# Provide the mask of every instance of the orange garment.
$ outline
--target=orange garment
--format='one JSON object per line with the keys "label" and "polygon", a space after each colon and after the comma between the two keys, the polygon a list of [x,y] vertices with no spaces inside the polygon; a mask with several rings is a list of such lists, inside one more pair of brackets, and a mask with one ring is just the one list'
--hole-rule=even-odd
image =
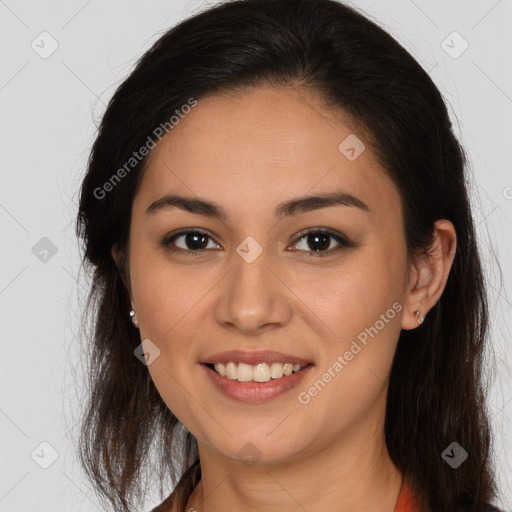
{"label": "orange garment", "polygon": [[418,504],[414,494],[412,488],[408,482],[404,480],[401,489],[395,508],[395,512],[421,512]]}
{"label": "orange garment", "polygon": [[[404,481],[401,488],[394,512],[422,512],[417,503],[414,494],[410,485],[407,481]],[[165,501],[158,506],[152,509],[150,512],[166,512],[172,509],[174,498],[174,491]]]}

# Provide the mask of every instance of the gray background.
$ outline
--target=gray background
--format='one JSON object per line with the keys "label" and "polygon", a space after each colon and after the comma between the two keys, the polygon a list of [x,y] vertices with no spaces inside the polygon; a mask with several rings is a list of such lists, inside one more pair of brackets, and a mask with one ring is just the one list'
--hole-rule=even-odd
{"label": "gray background", "polygon": [[[101,510],[76,461],[71,442],[84,389],[77,338],[83,280],[78,280],[79,254],[74,233],[77,193],[95,131],[109,98],[136,61],[164,31],[183,18],[208,5],[203,1],[124,1],[74,0],[70,1],[0,0],[0,44],[1,52],[0,95],[1,184],[0,191],[1,258],[0,271],[0,309],[2,333],[2,365],[0,389],[0,512],[96,511]],[[511,279],[512,175],[509,156],[512,113],[512,73],[510,68],[512,0],[446,1],[395,0],[389,1],[366,0],[354,3],[389,31],[419,60],[443,93],[453,115],[459,136],[468,152],[473,172],[472,197],[491,293],[492,333],[496,367],[489,405],[495,433],[496,464],[502,497],[498,505],[512,511],[511,430],[512,411],[510,337],[512,323],[510,291]],[[147,502],[147,509],[159,502],[155,487]]]}

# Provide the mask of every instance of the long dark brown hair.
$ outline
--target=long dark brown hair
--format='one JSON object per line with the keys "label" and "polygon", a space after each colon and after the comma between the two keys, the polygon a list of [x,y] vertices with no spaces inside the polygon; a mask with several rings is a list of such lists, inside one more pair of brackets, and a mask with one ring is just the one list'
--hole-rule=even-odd
{"label": "long dark brown hair", "polygon": [[[170,474],[180,511],[200,478],[200,463],[194,457],[195,441],[163,402],[146,368],[133,354],[142,340],[130,321],[129,278],[127,252],[132,202],[144,172],[147,156],[130,167],[125,166],[161,125],[186,103],[218,92],[242,91],[249,86],[298,84],[316,93],[335,109],[343,111],[366,132],[380,161],[401,194],[406,242],[410,256],[429,250],[435,221],[443,218],[452,221],[457,233],[457,252],[443,295],[418,329],[401,332],[391,371],[386,412],[385,437],[390,457],[417,492],[425,509],[437,512],[480,511],[496,494],[490,454],[490,433],[483,368],[488,319],[486,291],[466,185],[466,158],[454,133],[442,95],[422,67],[394,38],[356,10],[333,0],[231,0],[198,13],[163,34],[143,56],[110,100],[95,139],[82,185],[76,231],[83,244],[83,264],[93,279],[88,305],[92,328],[88,332],[89,398],[82,421],[79,449],[81,463],[101,498],[123,512],[138,510],[146,489],[145,473],[158,474],[161,482]],[[455,470],[444,461],[442,453],[454,440],[469,453],[468,459]],[[111,255],[113,246],[122,254],[118,267]]]}

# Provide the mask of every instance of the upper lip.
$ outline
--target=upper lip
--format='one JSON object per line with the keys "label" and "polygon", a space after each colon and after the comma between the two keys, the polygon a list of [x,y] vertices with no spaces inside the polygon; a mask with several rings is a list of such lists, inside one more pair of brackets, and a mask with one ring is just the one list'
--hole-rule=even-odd
{"label": "upper lip", "polygon": [[310,360],[284,353],[268,350],[254,351],[250,352],[239,350],[232,350],[214,354],[203,359],[200,363],[226,363],[231,361],[250,365],[254,365],[265,362],[266,363],[287,363],[298,364],[305,366],[312,362]]}

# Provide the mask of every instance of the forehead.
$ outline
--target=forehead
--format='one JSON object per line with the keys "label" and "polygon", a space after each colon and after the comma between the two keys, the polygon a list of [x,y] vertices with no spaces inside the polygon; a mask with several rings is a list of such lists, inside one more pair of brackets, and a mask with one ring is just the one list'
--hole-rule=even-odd
{"label": "forehead", "polygon": [[242,200],[246,209],[250,207],[256,211],[268,204],[311,193],[342,189],[368,203],[396,202],[398,197],[393,185],[363,134],[356,130],[342,111],[333,109],[325,104],[320,97],[303,88],[289,86],[252,88],[242,92],[220,94],[199,99],[197,105],[188,113],[182,115],[170,133],[161,140],[151,152],[138,196],[147,204],[153,202],[166,192],[179,191],[192,195],[211,198],[236,210]]}

